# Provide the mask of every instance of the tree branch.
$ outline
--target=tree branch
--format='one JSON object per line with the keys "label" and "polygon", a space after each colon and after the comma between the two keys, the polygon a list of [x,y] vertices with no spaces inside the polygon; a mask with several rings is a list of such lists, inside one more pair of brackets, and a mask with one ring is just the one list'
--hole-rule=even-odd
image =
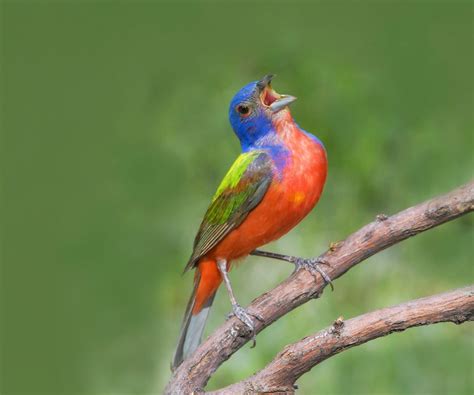
{"label": "tree branch", "polygon": [[[325,270],[333,281],[348,271],[352,267],[378,252],[403,240],[465,214],[474,210],[474,182],[471,182],[445,195],[434,198],[390,217],[379,215],[375,221],[370,223],[351,235],[345,240],[334,245],[320,257],[330,265]],[[249,329],[234,317],[227,321],[202,343],[195,353],[182,363],[174,372],[165,390],[169,394],[190,393],[201,390],[218,367],[249,340],[251,336]],[[255,320],[256,331],[259,332],[285,314],[313,298],[319,297],[326,285],[319,275],[316,279],[308,271],[302,270],[292,275],[272,290],[263,294],[250,304],[248,311],[262,317],[263,321]]]}
{"label": "tree branch", "polygon": [[458,325],[474,318],[474,285],[449,292],[412,301],[395,306],[378,310],[344,321],[340,318],[330,327],[288,346],[281,352],[263,369],[248,379],[211,393],[215,395],[222,395],[242,393],[293,393],[295,389],[294,384],[299,377],[321,362],[347,349],[367,342],[394,332],[399,332],[415,326],[428,325],[441,322],[453,322]]}

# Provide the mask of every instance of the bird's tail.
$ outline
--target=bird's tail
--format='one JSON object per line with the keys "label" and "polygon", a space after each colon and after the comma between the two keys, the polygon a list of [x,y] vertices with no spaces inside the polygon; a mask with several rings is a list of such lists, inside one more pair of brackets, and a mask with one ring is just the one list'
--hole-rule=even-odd
{"label": "bird's tail", "polygon": [[194,284],[194,288],[187,306],[182,324],[177,348],[173,359],[172,368],[173,370],[181,364],[181,362],[194,352],[201,342],[202,335],[208,315],[214,299],[215,294],[222,280],[216,262],[212,260],[202,260],[198,265],[195,273]]}

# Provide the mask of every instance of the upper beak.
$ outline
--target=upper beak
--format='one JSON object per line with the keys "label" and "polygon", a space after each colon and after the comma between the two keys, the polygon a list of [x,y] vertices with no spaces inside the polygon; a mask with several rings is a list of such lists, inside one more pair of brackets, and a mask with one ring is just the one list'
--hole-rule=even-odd
{"label": "upper beak", "polygon": [[269,86],[272,80],[275,76],[274,74],[267,74],[269,75],[265,75],[261,80],[257,82],[257,85],[260,91],[262,91],[268,86]]}
{"label": "upper beak", "polygon": [[280,95],[280,98],[279,98],[273,102],[270,106],[270,108],[274,113],[282,109],[295,101],[297,98],[293,96],[289,95]]}

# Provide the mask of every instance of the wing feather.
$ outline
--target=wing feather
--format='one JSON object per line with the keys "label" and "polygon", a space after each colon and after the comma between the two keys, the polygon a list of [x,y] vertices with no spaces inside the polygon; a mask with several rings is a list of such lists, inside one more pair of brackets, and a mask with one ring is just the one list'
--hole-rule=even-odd
{"label": "wing feather", "polygon": [[247,216],[262,200],[273,178],[274,170],[273,162],[269,155],[263,151],[253,151],[240,155],[224,178],[207,210],[195,239],[193,252],[186,267],[185,271],[195,266],[196,262],[215,247],[226,235],[239,226]]}

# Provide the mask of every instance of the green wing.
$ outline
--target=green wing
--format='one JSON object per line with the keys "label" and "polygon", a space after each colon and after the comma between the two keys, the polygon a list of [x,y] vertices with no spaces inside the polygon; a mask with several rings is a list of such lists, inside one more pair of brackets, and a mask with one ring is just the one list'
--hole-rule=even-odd
{"label": "green wing", "polygon": [[215,247],[226,235],[241,224],[251,210],[259,204],[266,192],[273,178],[273,160],[263,151],[252,151],[239,156],[226,175],[218,188],[206,213],[194,242],[194,249],[185,271],[194,266],[198,259]]}

